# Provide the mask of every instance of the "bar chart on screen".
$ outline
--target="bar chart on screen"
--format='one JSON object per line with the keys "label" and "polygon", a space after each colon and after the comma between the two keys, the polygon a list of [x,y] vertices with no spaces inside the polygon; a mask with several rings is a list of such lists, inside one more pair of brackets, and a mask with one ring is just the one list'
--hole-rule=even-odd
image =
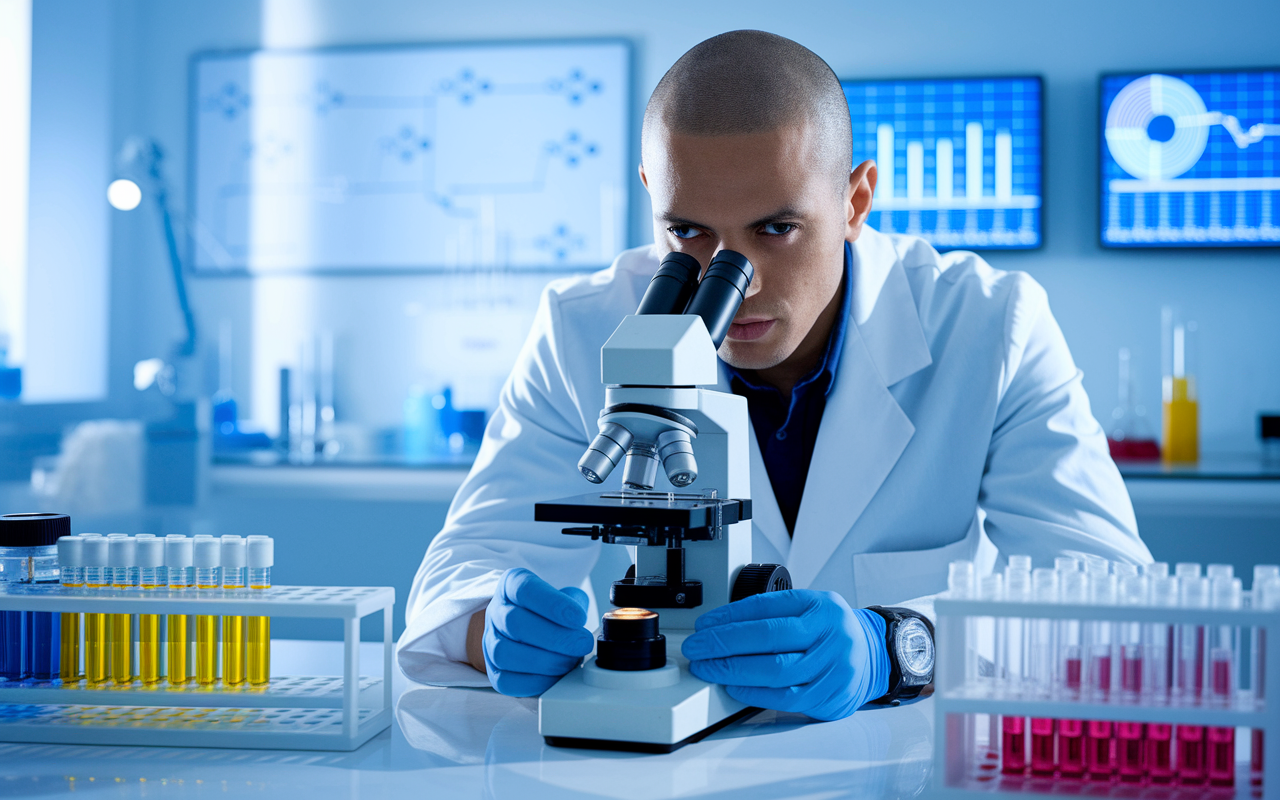
{"label": "bar chart on screen", "polygon": [[842,82],[853,124],[853,165],[872,158],[877,164],[878,181],[868,224],[882,232],[919,235],[941,249],[1030,249],[1041,245],[1041,128],[1042,86],[1038,77]]}
{"label": "bar chart on screen", "polygon": [[1103,245],[1114,247],[1280,246],[1280,71],[1247,71],[1103,76],[1101,88],[1102,147],[1101,220]]}

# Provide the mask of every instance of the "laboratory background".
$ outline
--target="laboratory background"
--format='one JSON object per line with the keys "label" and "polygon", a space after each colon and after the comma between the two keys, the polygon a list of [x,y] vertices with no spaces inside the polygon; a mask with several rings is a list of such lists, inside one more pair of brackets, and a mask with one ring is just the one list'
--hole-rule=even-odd
{"label": "laboratory background", "polygon": [[[1280,4],[1259,0],[1214,7],[1179,0],[903,2],[654,2],[328,0],[0,0],[0,512],[67,513],[71,532],[271,537],[270,584],[395,588],[388,618],[273,617],[271,637],[308,642],[276,657],[276,668],[305,663],[310,652],[342,675],[344,634],[378,665],[386,635],[400,636],[412,576],[467,472],[548,281],[605,268],[621,250],[652,242],[651,208],[638,174],[640,118],[658,79],[692,45],[721,32],[751,27],[794,39],[826,60],[842,81],[853,113],[855,158],[881,163],[872,228],[926,236],[940,249],[973,249],[997,269],[1026,271],[1044,287],[1130,493],[1142,538],[1157,561],[1231,564],[1239,577],[1280,557]],[[486,767],[483,792],[456,775],[458,796],[502,796],[560,782],[544,796],[626,796],[594,782],[631,781],[645,797],[742,789],[749,796],[927,795],[937,730],[930,711],[893,724],[859,714],[832,739],[793,720],[749,723],[743,751],[679,756],[682,774],[615,759],[588,777],[538,748],[529,705],[474,691],[444,700],[401,698],[392,742],[372,766],[356,752],[318,757],[325,768],[348,770],[337,788],[275,750],[259,772],[209,756],[183,774],[262,789],[280,774],[342,796],[389,791],[397,769]],[[144,746],[70,760],[0,744],[0,773],[28,782],[19,762],[29,756],[45,782],[126,781],[167,774]],[[803,769],[765,747],[764,724],[801,732],[814,761],[871,747],[888,767],[869,782],[844,767]],[[607,548],[595,571],[611,580],[629,563],[624,548]],[[1165,108],[1202,116],[1198,128],[1161,128]],[[246,539],[250,570],[267,550]],[[950,170],[974,147],[987,157]],[[472,719],[460,734],[438,719]]]}

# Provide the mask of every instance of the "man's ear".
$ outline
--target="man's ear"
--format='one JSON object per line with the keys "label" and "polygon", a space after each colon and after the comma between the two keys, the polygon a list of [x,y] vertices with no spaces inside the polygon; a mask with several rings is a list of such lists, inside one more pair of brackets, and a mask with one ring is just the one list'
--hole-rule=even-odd
{"label": "man's ear", "polygon": [[643,186],[648,190],[647,182],[647,178],[644,167],[643,162],[638,166],[639,176]]}
{"label": "man's ear", "polygon": [[864,224],[871,210],[874,193],[877,181],[877,169],[874,161],[868,160],[863,162],[850,173],[846,207],[846,240],[852,243],[859,238]]}

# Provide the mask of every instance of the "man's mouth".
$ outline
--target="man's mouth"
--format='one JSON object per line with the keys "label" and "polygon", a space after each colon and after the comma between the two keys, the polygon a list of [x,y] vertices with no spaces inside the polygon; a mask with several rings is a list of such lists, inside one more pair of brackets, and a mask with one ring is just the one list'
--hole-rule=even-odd
{"label": "man's mouth", "polygon": [[728,337],[735,340],[744,341],[752,341],[762,337],[776,324],[776,319],[749,318],[740,322],[736,321],[731,324]]}

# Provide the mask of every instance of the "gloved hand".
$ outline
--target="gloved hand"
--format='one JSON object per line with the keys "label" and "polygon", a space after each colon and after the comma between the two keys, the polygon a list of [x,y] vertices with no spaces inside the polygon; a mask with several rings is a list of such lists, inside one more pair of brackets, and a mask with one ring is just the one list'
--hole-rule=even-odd
{"label": "gloved hand", "polygon": [[707,612],[696,620],[694,633],[685,640],[681,649],[695,677],[725,686],[730,696],[748,705],[789,712],[801,712],[821,721],[848,717],[864,703],[887,693],[890,669],[883,617],[865,609],[852,610],[840,594],[808,590],[790,590],[754,595]]}
{"label": "gloved hand", "polygon": [[487,676],[492,686],[502,694],[521,697],[540,695],[581,662],[594,646],[594,636],[584,627],[587,620],[588,598],[582,590],[573,587],[557,590],[526,568],[512,568],[504,574],[486,611],[483,650]]}

